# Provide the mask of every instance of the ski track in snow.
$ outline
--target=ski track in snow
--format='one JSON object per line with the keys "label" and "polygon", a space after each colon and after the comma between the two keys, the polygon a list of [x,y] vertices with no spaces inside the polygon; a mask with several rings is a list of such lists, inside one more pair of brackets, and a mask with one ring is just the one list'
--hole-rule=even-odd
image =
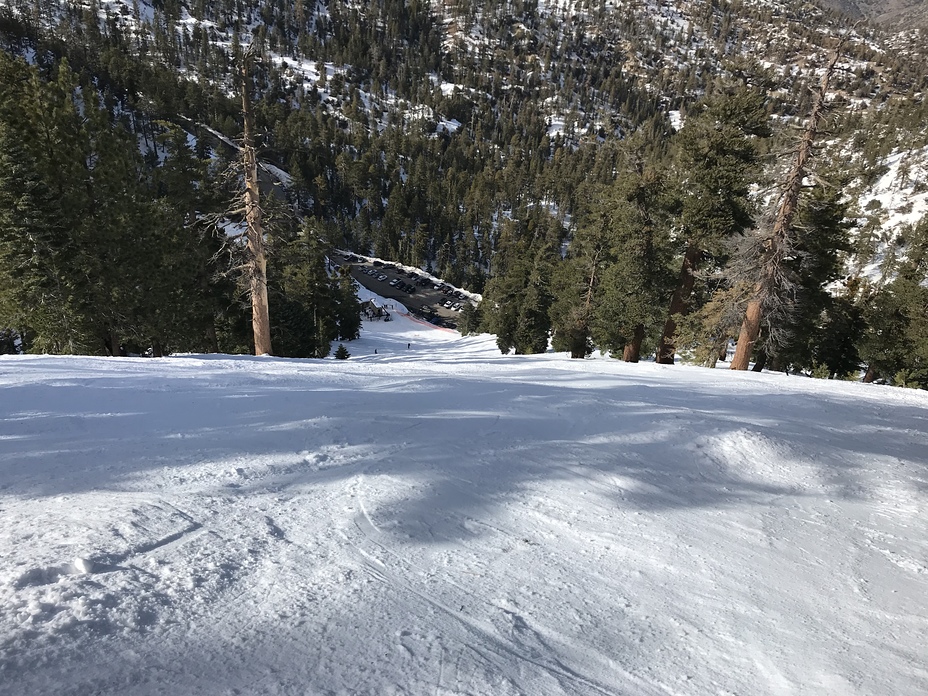
{"label": "ski track in snow", "polygon": [[928,694],[928,516],[928,394],[876,386],[601,360],[571,361],[561,354],[520,358],[499,355],[490,339],[432,330],[398,316],[392,323],[367,325],[348,362],[196,355],[157,360],[33,357],[0,357],[0,693],[7,694],[630,694]]}

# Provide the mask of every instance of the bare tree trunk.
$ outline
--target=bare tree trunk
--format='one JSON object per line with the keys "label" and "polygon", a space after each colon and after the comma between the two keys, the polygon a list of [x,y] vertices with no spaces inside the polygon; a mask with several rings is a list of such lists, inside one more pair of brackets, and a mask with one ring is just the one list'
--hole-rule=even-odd
{"label": "bare tree trunk", "polygon": [[590,263],[589,276],[584,297],[584,303],[582,314],[578,317],[575,328],[577,333],[571,336],[571,359],[586,359],[587,352],[590,319],[592,312],[592,302],[597,279],[597,265],[602,249],[597,249]]}
{"label": "bare tree trunk", "polygon": [[762,372],[766,365],[768,358],[768,353],[764,350],[760,350],[759,352],[752,371],[757,372]]}
{"label": "bare tree trunk", "polygon": [[870,383],[874,382],[877,376],[876,371],[872,365],[868,365],[867,370],[863,378],[863,383]]}
{"label": "bare tree trunk", "polygon": [[215,320],[213,317],[207,327],[206,335],[208,343],[208,352],[213,353],[219,353],[219,346],[218,337],[215,325]]}
{"label": "bare tree trunk", "polygon": [[252,45],[244,54],[241,69],[241,84],[244,121],[244,132],[242,153],[245,181],[244,203],[247,228],[247,243],[246,247],[252,309],[252,317],[255,351],[256,355],[272,354],[267,288],[266,266],[257,164],[254,142],[254,116],[250,97],[251,83],[251,65],[254,55],[254,49]]}
{"label": "bare tree trunk", "polygon": [[119,357],[120,355],[119,338],[115,330],[109,329],[104,341],[106,348],[107,354],[112,357]]}
{"label": "bare tree trunk", "polygon": [[643,324],[639,324],[635,327],[632,339],[629,343],[625,345],[623,352],[623,360],[626,362],[637,363],[640,359],[641,346],[645,335],[645,329]]}
{"label": "bare tree trunk", "polygon": [[778,355],[774,355],[771,361],[769,370],[776,372],[785,372],[784,363],[782,357]]}
{"label": "bare tree trunk", "polygon": [[674,364],[674,357],[676,350],[674,335],[676,331],[676,323],[672,316],[678,314],[684,314],[688,308],[688,301],[692,293],[695,281],[695,272],[697,272],[701,251],[692,244],[688,244],[684,257],[681,271],[678,282],[670,303],[669,313],[658,349],[657,362],[661,364]]}
{"label": "bare tree trunk", "polygon": [[[757,338],[760,332],[762,317],[762,309],[760,300],[755,298],[748,303],[736,346],[735,353],[730,364],[730,369],[737,370],[747,370]],[[760,293],[759,286],[754,292]]]}
{"label": "bare tree trunk", "polygon": [[723,361],[727,355],[727,339],[719,339],[716,345],[716,351],[710,355],[707,359],[706,366],[712,369],[716,368],[719,361]]}
{"label": "bare tree trunk", "polygon": [[814,153],[813,148],[820,124],[825,115],[826,107],[825,99],[830,78],[833,73],[841,51],[840,43],[831,58],[822,77],[818,92],[794,161],[786,180],[786,185],[771,235],[765,242],[761,265],[761,278],[755,286],[753,296],[748,304],[730,368],[734,370],[747,370],[760,331],[763,314],[763,301],[779,288],[779,267],[790,253],[790,239],[792,223],[798,208],[799,200],[808,165]]}

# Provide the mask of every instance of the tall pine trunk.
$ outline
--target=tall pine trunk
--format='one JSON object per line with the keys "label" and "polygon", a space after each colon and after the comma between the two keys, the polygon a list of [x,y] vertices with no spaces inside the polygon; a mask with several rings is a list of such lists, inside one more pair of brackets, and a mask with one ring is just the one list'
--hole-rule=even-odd
{"label": "tall pine trunk", "polygon": [[791,254],[792,242],[792,223],[798,209],[800,196],[820,125],[826,110],[825,100],[829,81],[838,60],[841,46],[839,45],[832,56],[822,77],[819,89],[793,164],[787,177],[785,189],[771,235],[764,243],[764,250],[761,260],[760,279],[754,287],[753,296],[748,303],[736,346],[736,350],[730,365],[731,370],[747,370],[760,332],[764,310],[764,302],[780,289],[780,268]]}
{"label": "tall pine trunk", "polygon": [[113,329],[108,329],[104,341],[107,354],[112,357],[120,357],[120,343],[118,333]]}
{"label": "tall pine trunk", "polygon": [[251,64],[254,54],[253,46],[246,51],[242,61],[241,72],[241,82],[244,123],[243,147],[242,152],[245,182],[244,202],[247,227],[247,243],[246,248],[252,310],[252,319],[255,349],[255,355],[272,355],[268,301],[266,266],[257,164],[254,142],[254,116],[250,97],[251,83]]}
{"label": "tall pine trunk", "polygon": [[784,361],[782,357],[778,355],[774,355],[770,360],[770,365],[769,370],[775,372],[785,372],[784,365]]}
{"label": "tall pine trunk", "polygon": [[643,324],[639,324],[635,327],[631,341],[625,345],[623,352],[623,360],[626,362],[637,363],[640,359],[641,348],[645,334],[645,328]]}
{"label": "tall pine trunk", "polygon": [[[760,333],[762,318],[763,314],[760,299],[755,296],[748,303],[737,341],[734,355],[730,364],[730,370],[747,370],[754,350],[754,346]],[[763,289],[759,283],[755,290],[755,295],[759,295]]]}
{"label": "tall pine trunk", "polygon": [[216,354],[220,352],[219,347],[218,336],[215,324],[215,318],[212,318],[206,328],[206,335],[208,347],[208,352]]}
{"label": "tall pine trunk", "polygon": [[695,282],[695,273],[698,269],[701,252],[696,246],[691,243],[687,245],[677,286],[671,299],[668,318],[665,324],[657,355],[657,362],[661,364],[674,364],[674,359],[676,348],[674,336],[676,332],[676,322],[673,317],[678,314],[685,314],[688,308],[689,299],[692,293]]}

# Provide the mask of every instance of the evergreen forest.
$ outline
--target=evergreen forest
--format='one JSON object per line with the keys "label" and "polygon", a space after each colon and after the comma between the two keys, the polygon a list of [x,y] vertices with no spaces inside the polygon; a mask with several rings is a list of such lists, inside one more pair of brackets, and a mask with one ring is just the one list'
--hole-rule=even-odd
{"label": "evergreen forest", "polygon": [[[319,358],[360,332],[359,305],[352,279],[333,260],[332,250],[345,250],[421,268],[484,299],[461,314],[460,331],[493,333],[502,353],[564,351],[579,359],[601,350],[618,359],[728,366],[733,343],[755,316],[750,341],[741,340],[753,366],[829,378],[859,378],[928,389],[928,65],[923,30],[911,22],[904,29],[847,17],[827,6],[790,0],[759,4],[730,0],[683,2],[460,0],[240,0],[0,1],[0,351],[108,355],[254,351],[243,227],[242,92],[252,101],[256,147],[263,164],[262,197],[271,329],[276,355]],[[247,50],[258,56],[246,82],[237,81]]]}

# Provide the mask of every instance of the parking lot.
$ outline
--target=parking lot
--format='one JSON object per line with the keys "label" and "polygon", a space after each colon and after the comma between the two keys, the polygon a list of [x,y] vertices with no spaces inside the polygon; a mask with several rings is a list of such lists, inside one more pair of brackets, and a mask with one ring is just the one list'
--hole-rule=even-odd
{"label": "parking lot", "polygon": [[378,261],[368,262],[365,258],[354,255],[340,255],[343,265],[350,265],[352,277],[365,287],[383,297],[400,302],[413,314],[437,325],[456,328],[460,310],[470,301],[464,293],[457,289],[434,280],[422,274],[407,270],[399,266]]}

